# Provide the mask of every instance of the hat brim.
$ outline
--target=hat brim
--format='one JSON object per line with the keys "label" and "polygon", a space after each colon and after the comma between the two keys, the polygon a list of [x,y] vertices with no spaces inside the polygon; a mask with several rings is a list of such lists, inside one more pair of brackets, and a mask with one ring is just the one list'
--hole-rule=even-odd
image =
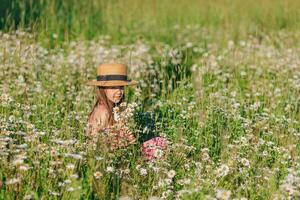
{"label": "hat brim", "polygon": [[139,82],[133,80],[129,81],[111,80],[113,81],[103,81],[91,80],[87,82],[87,85],[94,86],[126,86],[135,85]]}

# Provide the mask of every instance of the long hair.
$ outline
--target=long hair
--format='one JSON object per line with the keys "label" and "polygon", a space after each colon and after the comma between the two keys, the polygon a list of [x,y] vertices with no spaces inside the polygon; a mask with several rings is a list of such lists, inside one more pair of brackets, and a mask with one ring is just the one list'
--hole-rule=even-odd
{"label": "long hair", "polygon": [[98,105],[104,105],[105,107],[108,111],[109,112],[108,125],[113,125],[114,121],[113,114],[112,116],[113,108],[113,107],[118,106],[123,102],[125,98],[125,94],[123,94],[123,95],[119,102],[117,103],[116,104],[108,100],[108,99],[104,90],[105,88],[106,87],[97,86],[96,91],[96,101],[88,117],[88,121]]}

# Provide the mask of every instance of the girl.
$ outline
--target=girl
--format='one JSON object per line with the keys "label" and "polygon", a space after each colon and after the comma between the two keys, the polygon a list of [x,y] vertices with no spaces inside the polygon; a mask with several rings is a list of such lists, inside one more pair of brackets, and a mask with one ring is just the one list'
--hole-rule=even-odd
{"label": "girl", "polygon": [[[137,82],[133,80],[129,80],[127,76],[127,70],[125,65],[121,64],[107,64],[101,64],[97,69],[97,79],[88,82],[88,86],[89,85],[97,86],[97,99],[95,104],[90,114],[89,114],[87,122],[88,126],[86,130],[86,134],[92,139],[97,139],[97,135],[100,130],[105,128],[114,124],[113,114],[113,108],[120,105],[124,99],[124,86],[137,84]],[[167,140],[160,137],[156,137],[143,143],[141,147],[142,153],[147,160],[151,160],[155,158],[157,154],[158,150],[162,150],[166,148],[167,144]],[[128,136],[129,143],[135,139],[133,135]],[[117,145],[118,147],[117,139],[112,141],[113,145]]]}
{"label": "girl", "polygon": [[128,79],[126,66],[122,64],[106,63],[98,66],[97,71],[97,79],[89,81],[88,84],[89,85],[97,86],[96,94],[97,98],[96,102],[91,112],[88,117],[86,133],[90,138],[94,138],[98,132],[102,129],[107,127],[113,125],[114,121],[112,114],[114,106],[119,106],[124,100],[124,86],[129,85],[134,85],[138,82]]}

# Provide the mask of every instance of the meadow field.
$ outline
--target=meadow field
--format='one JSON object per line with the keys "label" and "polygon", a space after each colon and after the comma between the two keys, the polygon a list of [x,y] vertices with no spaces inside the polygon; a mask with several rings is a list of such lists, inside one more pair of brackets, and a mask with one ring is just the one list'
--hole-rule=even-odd
{"label": "meadow field", "polygon": [[[300,16],[300,2],[289,0],[256,0],[247,2],[236,0],[192,1],[168,0],[159,1],[119,0],[110,1],[98,0],[78,1],[70,0],[40,0],[12,1],[0,0],[0,199],[118,199],[122,200],[195,199],[221,200],[232,199],[238,200],[255,199],[300,199]],[[117,62],[127,64],[130,78],[139,82],[137,86],[126,87],[125,97],[128,104],[126,125],[137,138],[136,143],[113,151],[104,151],[100,141],[94,146],[89,145],[85,133],[87,118],[95,102],[95,88],[86,84],[87,80],[95,78],[97,65],[106,62]],[[141,143],[155,136],[165,137],[168,141],[167,149],[155,152],[155,160],[148,162],[141,154]]]}

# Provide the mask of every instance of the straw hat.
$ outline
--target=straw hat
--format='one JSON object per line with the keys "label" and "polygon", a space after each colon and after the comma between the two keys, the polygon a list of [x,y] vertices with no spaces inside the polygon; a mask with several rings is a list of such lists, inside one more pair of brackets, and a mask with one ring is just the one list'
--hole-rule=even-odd
{"label": "straw hat", "polygon": [[137,82],[133,80],[128,79],[127,74],[127,70],[126,66],[122,64],[112,63],[106,63],[99,65],[97,68],[97,79],[95,80],[91,80],[87,82],[88,85],[101,86],[121,86],[132,85],[137,84]]}

